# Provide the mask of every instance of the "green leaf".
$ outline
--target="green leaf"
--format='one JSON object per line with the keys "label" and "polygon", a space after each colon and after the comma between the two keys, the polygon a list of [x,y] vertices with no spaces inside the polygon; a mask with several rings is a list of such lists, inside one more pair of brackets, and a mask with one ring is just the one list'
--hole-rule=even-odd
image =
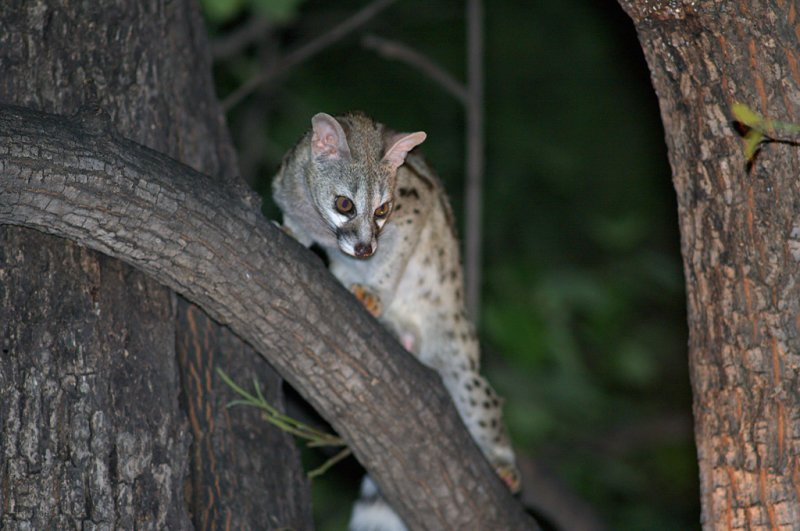
{"label": "green leaf", "polygon": [[745,142],[744,152],[746,158],[749,162],[753,161],[759,149],[762,142],[764,142],[767,137],[762,133],[754,129],[750,129],[746,134],[744,138]]}
{"label": "green leaf", "polygon": [[748,106],[745,104],[737,102],[732,105],[732,112],[737,121],[751,128],[760,128],[764,121],[763,117],[754,111]]}
{"label": "green leaf", "polygon": [[772,125],[770,121],[765,121],[763,117],[745,104],[737,102],[732,105],[732,113],[737,121],[747,128],[744,134],[744,154],[749,164],[753,162],[762,142],[769,139],[766,135],[766,129]]}

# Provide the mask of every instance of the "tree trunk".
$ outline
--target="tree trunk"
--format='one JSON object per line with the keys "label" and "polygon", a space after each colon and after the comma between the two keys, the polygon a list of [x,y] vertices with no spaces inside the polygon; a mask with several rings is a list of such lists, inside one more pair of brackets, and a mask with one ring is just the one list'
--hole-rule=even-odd
{"label": "tree trunk", "polygon": [[765,144],[751,171],[747,171],[742,142],[732,126],[731,104],[741,101],[764,115],[784,121],[800,122],[800,50],[797,3],[780,0],[712,2],[620,1],[636,25],[658,96],[678,200],[690,330],[689,350],[702,500],[702,521],[706,529],[797,529],[800,524],[800,395],[797,388],[800,363],[800,219],[798,215],[800,158],[797,145]]}
{"label": "tree trunk", "polygon": [[[280,379],[251,349],[197,310],[148,277],[122,263],[63,240],[25,229],[0,226],[0,426],[0,527],[45,529],[90,527],[125,528],[296,527],[309,528],[308,495],[293,442],[258,419],[254,412],[224,411],[231,394],[218,383],[213,367],[219,365],[238,377],[258,375],[274,402],[280,403]],[[88,123],[109,124],[111,129],[237,186],[234,154],[212,89],[205,32],[192,2],[131,2],[125,4],[5,1],[0,4],[0,100],[60,114],[80,112]],[[177,341],[181,364],[176,356],[176,307],[180,318]]]}

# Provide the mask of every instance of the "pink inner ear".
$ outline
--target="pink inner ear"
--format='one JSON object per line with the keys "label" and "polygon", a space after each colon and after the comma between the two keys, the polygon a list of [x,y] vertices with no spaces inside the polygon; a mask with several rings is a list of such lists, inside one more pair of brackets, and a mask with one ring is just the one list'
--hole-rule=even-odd
{"label": "pink inner ear", "polygon": [[340,124],[331,116],[324,113],[319,113],[312,118],[312,128],[313,132],[311,144],[312,152],[314,156],[321,156],[327,158],[338,158],[349,154],[349,148],[347,144],[345,136]]}
{"label": "pink inner ear", "polygon": [[333,136],[329,135],[322,136],[314,133],[312,137],[312,150],[315,155],[323,155],[331,156],[336,154],[335,144],[335,140]]}
{"label": "pink inner ear", "polygon": [[415,147],[423,142],[426,138],[426,133],[422,132],[416,132],[411,134],[403,133],[394,135],[389,141],[390,147],[386,152],[383,159],[395,170],[404,163],[409,152]]}

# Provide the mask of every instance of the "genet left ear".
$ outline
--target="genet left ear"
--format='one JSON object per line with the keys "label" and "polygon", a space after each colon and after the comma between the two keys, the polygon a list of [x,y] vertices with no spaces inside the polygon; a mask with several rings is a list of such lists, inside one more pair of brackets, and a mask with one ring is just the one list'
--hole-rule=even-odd
{"label": "genet left ear", "polygon": [[400,133],[392,136],[387,144],[390,146],[384,155],[383,159],[390,167],[394,171],[405,162],[406,157],[412,149],[423,142],[426,138],[426,133],[420,131],[413,133]]}

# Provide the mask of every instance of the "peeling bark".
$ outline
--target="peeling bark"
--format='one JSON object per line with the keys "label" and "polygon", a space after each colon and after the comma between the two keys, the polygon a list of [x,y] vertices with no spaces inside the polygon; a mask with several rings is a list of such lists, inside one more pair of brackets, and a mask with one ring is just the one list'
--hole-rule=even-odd
{"label": "peeling bark", "polygon": [[772,118],[800,123],[800,29],[796,2],[782,0],[713,2],[709,1],[620,1],[636,25],[658,96],[678,200],[690,331],[689,351],[702,498],[702,521],[706,529],[797,529],[800,524],[800,398],[798,376],[800,365],[800,252],[800,183],[800,147],[777,144],[765,145],[751,172],[746,170],[741,140],[732,127],[731,104],[741,102]]}
{"label": "peeling bark", "polygon": [[16,108],[0,108],[0,223],[17,223],[64,236],[132,264],[187,297],[258,350],[319,411],[350,444],[357,458],[370,470],[388,498],[413,529],[528,529],[534,526],[487,463],[465,429],[438,376],[406,353],[391,337],[324,268],[322,263],[241,200],[241,196],[184,166],[129,141],[110,137],[80,123]]}

